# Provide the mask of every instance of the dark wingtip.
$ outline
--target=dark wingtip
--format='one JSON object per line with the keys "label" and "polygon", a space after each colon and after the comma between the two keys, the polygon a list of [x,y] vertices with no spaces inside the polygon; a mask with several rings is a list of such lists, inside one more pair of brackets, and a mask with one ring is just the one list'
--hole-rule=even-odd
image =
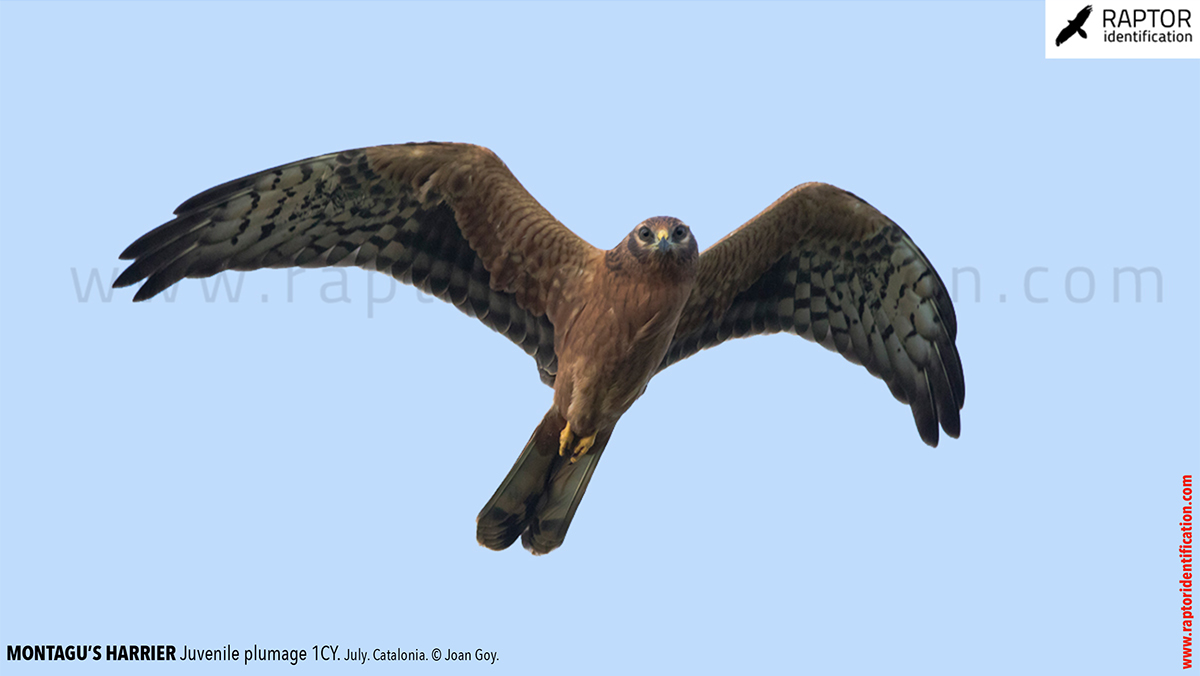
{"label": "dark wingtip", "polygon": [[147,252],[147,248],[145,245],[145,241],[150,234],[159,229],[155,229],[139,238],[125,248],[117,257],[121,260],[135,260]]}
{"label": "dark wingtip", "polygon": [[[144,276],[139,276],[130,273],[132,266],[124,271],[112,284],[112,288],[117,289],[131,286],[142,280]],[[155,295],[157,291],[153,293],[147,293],[146,290],[147,285],[143,285],[137,292],[133,298],[133,302],[139,302],[147,300]]]}
{"label": "dark wingtip", "polygon": [[959,415],[955,411],[941,420],[941,426],[943,431],[951,438],[957,439],[960,435],[961,429],[961,420]]}
{"label": "dark wingtip", "polygon": [[152,289],[150,283],[147,283],[140,287],[133,298],[133,302],[140,302],[148,300],[158,294],[163,289]]}
{"label": "dark wingtip", "polygon": [[212,187],[197,194],[186,200],[177,206],[173,213],[178,217],[221,201],[241,191],[251,187],[262,174],[268,173],[281,169],[277,166],[276,168],[252,174]]}
{"label": "dark wingtip", "polygon": [[939,422],[936,412],[935,406],[931,400],[926,406],[921,406],[913,405],[912,408],[917,428],[922,441],[932,447],[936,448],[939,441]]}
{"label": "dark wingtip", "polygon": [[925,429],[920,429],[920,434],[923,441],[929,446],[935,448],[938,446],[939,440],[939,434],[936,420],[932,427],[932,432]]}
{"label": "dark wingtip", "polygon": [[132,265],[125,269],[117,279],[112,284],[112,288],[124,288],[132,285],[144,279],[145,275],[139,275],[134,266]]}

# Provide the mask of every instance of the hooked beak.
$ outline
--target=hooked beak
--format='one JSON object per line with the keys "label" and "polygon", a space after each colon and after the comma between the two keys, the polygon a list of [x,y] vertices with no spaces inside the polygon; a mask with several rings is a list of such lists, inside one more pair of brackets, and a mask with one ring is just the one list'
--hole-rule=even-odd
{"label": "hooked beak", "polygon": [[667,252],[671,247],[671,243],[669,237],[669,233],[666,229],[656,231],[656,245],[659,252]]}

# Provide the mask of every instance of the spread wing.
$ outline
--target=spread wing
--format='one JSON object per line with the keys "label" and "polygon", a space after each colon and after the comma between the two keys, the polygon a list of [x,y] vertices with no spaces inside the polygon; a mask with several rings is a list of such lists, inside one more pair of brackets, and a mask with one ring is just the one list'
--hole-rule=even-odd
{"label": "spread wing", "polygon": [[288,164],[220,185],[191,198],[175,209],[176,218],[140,237],[119,256],[134,261],[114,282],[116,288],[143,282],[133,300],[147,300],[185,277],[205,277],[227,270],[293,267],[354,266],[383,272],[447,302],[510,339],[535,358],[542,379],[551,384],[557,369],[551,311],[558,290],[553,277],[574,266],[583,266],[595,250],[556,220],[525,190],[498,157],[485,148],[462,144],[425,143],[373,147],[326,155]]}
{"label": "spread wing", "polygon": [[929,445],[937,445],[939,421],[948,436],[958,437],[965,392],[964,376],[955,343],[956,317],[948,293],[932,265],[901,228],[857,196],[828,184],[810,183],[794,189],[701,255],[696,285],[684,309],[672,343],[660,369],[731,338],[786,331],[820,343],[883,379],[899,402],[910,404],[920,436]]}
{"label": "spread wing", "polygon": [[1092,5],[1086,5],[1077,15],[1072,23],[1076,27],[1081,27],[1086,21],[1092,12],[1093,10]]}

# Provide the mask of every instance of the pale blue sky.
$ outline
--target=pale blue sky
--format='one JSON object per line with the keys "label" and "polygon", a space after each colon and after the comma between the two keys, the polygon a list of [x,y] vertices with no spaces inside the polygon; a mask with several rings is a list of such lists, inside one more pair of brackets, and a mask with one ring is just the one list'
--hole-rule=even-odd
{"label": "pale blue sky", "polygon": [[[1042,3],[654,4],[11,4],[0,12],[0,643],[168,643],[173,645],[497,650],[497,672],[683,669],[696,673],[1161,674],[1180,669],[1179,560],[1180,476],[1197,470],[1200,301],[1200,63],[1177,61],[1045,61]],[[133,305],[133,289],[78,292],[93,270],[107,283],[123,265],[116,255],[191,195],[225,180],[307,156],[368,145],[427,140],[465,141],[492,147],[549,211],[597,246],[610,247],[646,216],[680,216],[706,247],[798,183],[820,179],[854,191],[903,225],[956,292],[967,393],[962,438],[926,448],[905,408],[861,368],[795,336],[729,342],[665,371],[620,423],[563,548],[544,558],[476,546],[473,521],[551,402],[530,358],[479,323],[406,287],[368,307],[367,273],[347,271],[346,304],[323,270],[290,278],[283,270],[245,274],[238,303],[185,280],[173,298]],[[1138,303],[1129,275],[1114,302],[1114,268],[1155,268],[1163,279],[1160,303],[1149,272]],[[39,666],[36,673],[125,672],[121,663]],[[483,668],[426,662],[417,671]],[[389,279],[376,277],[373,292],[386,297]]]}

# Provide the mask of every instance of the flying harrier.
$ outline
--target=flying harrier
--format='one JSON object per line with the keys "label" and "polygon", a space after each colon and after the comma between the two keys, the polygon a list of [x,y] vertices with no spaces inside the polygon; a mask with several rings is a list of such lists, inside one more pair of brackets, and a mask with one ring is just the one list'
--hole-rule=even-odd
{"label": "flying harrier", "polygon": [[642,222],[615,248],[604,252],[588,244],[546,212],[491,150],[466,144],[420,143],[359,149],[302,160],[226,183],[189,199],[175,210],[176,218],[137,239],[120,256],[134,261],[113,284],[122,288],[145,280],[133,300],[147,300],[185,277],[205,277],[227,270],[351,265],[383,272],[447,302],[513,341],[535,359],[541,380],[554,389],[553,402],[508,474],[477,518],[477,540],[489,549],[504,549],[520,537],[527,550],[542,555],[561,545],[577,507],[618,420],[661,369],[728,339],[786,331],[822,344],[884,380],[897,400],[910,405],[922,440],[936,447],[940,427],[957,438],[965,392],[952,303],[935,269],[899,226],[855,195],[827,184],[809,183],[797,187],[700,255],[689,227],[675,218],[655,217]]}
{"label": "flying harrier", "polygon": [[1059,46],[1071,37],[1077,32],[1084,40],[1088,37],[1082,27],[1092,12],[1092,5],[1086,5],[1064,29],[1062,29],[1056,38],[1055,45]]}

